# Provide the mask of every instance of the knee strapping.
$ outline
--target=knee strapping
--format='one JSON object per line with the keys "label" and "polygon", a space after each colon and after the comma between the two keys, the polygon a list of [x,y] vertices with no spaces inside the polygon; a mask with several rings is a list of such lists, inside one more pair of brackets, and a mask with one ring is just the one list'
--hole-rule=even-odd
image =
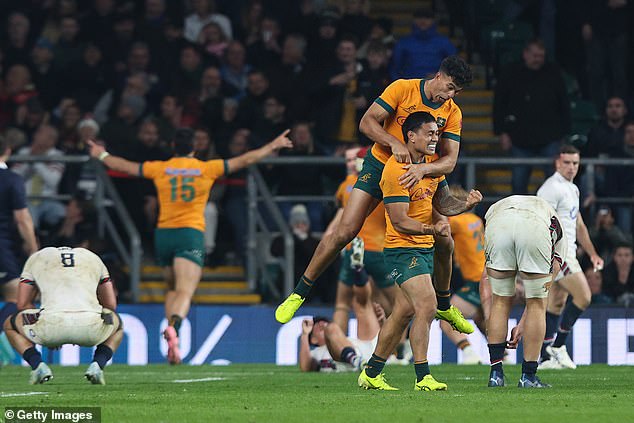
{"label": "knee strapping", "polygon": [[525,294],[526,298],[547,298],[549,289],[552,283],[552,276],[548,275],[540,278],[534,279],[523,279]]}
{"label": "knee strapping", "polygon": [[489,280],[491,287],[492,293],[498,296],[511,297],[515,295],[515,276],[504,278],[496,278],[489,275]]}

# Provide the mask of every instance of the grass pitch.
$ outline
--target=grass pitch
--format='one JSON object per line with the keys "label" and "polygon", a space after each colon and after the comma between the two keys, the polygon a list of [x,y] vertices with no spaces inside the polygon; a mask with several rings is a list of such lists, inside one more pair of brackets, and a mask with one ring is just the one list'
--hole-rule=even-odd
{"label": "grass pitch", "polygon": [[517,389],[516,385],[521,370],[519,366],[505,366],[508,387],[502,388],[486,388],[489,366],[464,366],[450,365],[432,366],[433,375],[450,386],[447,392],[414,392],[414,367],[389,366],[385,369],[388,381],[402,390],[394,392],[364,391],[356,386],[356,374],[304,374],[294,367],[280,367],[272,365],[182,366],[155,365],[143,366],[112,365],[106,369],[107,386],[92,386],[82,377],[86,367],[52,367],[54,379],[45,385],[28,386],[29,368],[13,366],[0,369],[0,414],[6,406],[101,407],[102,422],[281,422],[347,422],[475,422],[606,422],[634,422],[634,367],[583,366],[575,370],[539,372],[541,379],[553,385],[552,389],[534,390]]}

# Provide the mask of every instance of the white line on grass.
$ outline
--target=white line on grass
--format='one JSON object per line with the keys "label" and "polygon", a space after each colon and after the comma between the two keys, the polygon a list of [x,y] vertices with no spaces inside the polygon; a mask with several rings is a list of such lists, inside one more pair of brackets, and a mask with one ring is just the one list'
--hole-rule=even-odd
{"label": "white line on grass", "polygon": [[198,382],[215,381],[226,380],[226,378],[220,377],[208,377],[204,378],[194,379],[189,379],[175,380],[172,382],[177,383],[191,383]]}
{"label": "white line on grass", "polygon": [[23,396],[44,395],[48,395],[48,392],[30,392],[14,393],[10,393],[0,392],[0,398],[19,397]]}

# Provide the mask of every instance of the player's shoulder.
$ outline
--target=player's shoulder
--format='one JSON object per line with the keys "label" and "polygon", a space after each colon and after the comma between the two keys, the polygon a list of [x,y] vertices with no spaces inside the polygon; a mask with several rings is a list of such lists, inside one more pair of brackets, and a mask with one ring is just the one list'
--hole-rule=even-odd
{"label": "player's shoulder", "polygon": [[394,81],[389,86],[394,89],[400,89],[404,91],[408,91],[413,89],[420,90],[420,87],[422,79],[418,78],[413,79],[398,79]]}

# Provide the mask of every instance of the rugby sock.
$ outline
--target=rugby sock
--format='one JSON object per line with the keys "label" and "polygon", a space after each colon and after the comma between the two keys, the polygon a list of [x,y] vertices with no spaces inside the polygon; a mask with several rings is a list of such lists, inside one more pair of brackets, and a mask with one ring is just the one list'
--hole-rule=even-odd
{"label": "rugby sock", "polygon": [[386,359],[380,357],[374,354],[373,353],[371,357],[366,365],[365,370],[366,374],[371,378],[378,376],[382,371],[386,363]]}
{"label": "rugby sock", "polygon": [[470,342],[466,339],[459,341],[456,346],[457,346],[458,349],[463,350],[467,347],[470,346]]}
{"label": "rugby sock", "polygon": [[182,321],[182,317],[179,316],[175,314],[174,314],[170,317],[169,321],[169,325],[174,327],[174,328],[178,337],[180,326],[181,328]]}
{"label": "rugby sock", "polygon": [[113,354],[112,349],[107,346],[103,344],[99,344],[96,349],[93,358],[93,362],[97,362],[100,368],[103,369],[108,361],[112,358]]}
{"label": "rugby sock", "polygon": [[39,351],[34,347],[31,347],[24,351],[22,355],[23,359],[31,366],[32,370],[35,370],[42,361],[42,357]]}
{"label": "rugby sock", "polygon": [[310,292],[314,283],[314,282],[309,279],[304,275],[303,274],[293,291],[293,292],[297,294],[302,298],[306,298]]}
{"label": "rugby sock", "polygon": [[350,364],[353,364],[353,362],[357,355],[356,354],[355,350],[351,347],[344,347],[341,352],[341,360]]}
{"label": "rugby sock", "polygon": [[569,302],[566,306],[562,314],[562,318],[561,323],[557,332],[556,338],[552,346],[556,348],[563,346],[566,342],[567,337],[570,331],[577,320],[584,310],[582,310],[576,306],[573,302]]}
{"label": "rugby sock", "polygon": [[500,343],[496,344],[488,344],[489,351],[490,357],[491,369],[496,371],[503,372],[503,368],[502,365],[505,351],[506,347],[506,343]]}
{"label": "rugby sock", "polygon": [[438,305],[437,306],[438,310],[445,311],[449,309],[451,305],[450,302],[451,295],[451,291],[448,290],[444,291],[436,290],[436,296]]}
{"label": "rugby sock", "polygon": [[541,360],[545,361],[550,359],[550,355],[546,352],[546,347],[551,345],[554,339],[554,335],[556,331],[560,316],[550,312],[546,312],[546,325],[545,338],[541,350]]}
{"label": "rugby sock", "polygon": [[3,329],[3,325],[7,318],[17,312],[17,304],[14,302],[6,302],[4,306],[0,310],[0,333],[2,333]]}
{"label": "rugby sock", "polygon": [[422,360],[424,361],[415,361],[414,364],[416,374],[417,378],[417,382],[420,382],[426,375],[430,374],[429,366],[427,360]]}
{"label": "rugby sock", "polygon": [[524,360],[522,364],[522,374],[525,374],[528,378],[532,380],[535,377],[538,365],[537,361],[526,361]]}

